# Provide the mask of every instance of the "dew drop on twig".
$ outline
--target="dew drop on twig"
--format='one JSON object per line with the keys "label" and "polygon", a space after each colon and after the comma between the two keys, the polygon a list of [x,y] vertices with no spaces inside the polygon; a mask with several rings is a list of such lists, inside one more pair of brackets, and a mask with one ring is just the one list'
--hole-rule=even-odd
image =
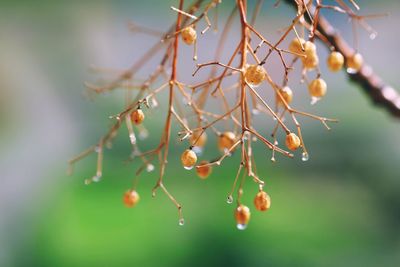
{"label": "dew drop on twig", "polygon": [[228,204],[232,204],[233,203],[233,199],[232,195],[229,195],[227,198],[227,202]]}
{"label": "dew drop on twig", "polygon": [[309,154],[307,152],[303,152],[302,155],[302,161],[304,161],[304,162],[309,160]]}
{"label": "dew drop on twig", "polygon": [[245,230],[247,228],[247,224],[237,224],[237,229],[241,230]]}
{"label": "dew drop on twig", "polygon": [[185,222],[183,218],[182,218],[180,219],[179,220],[179,225],[182,226],[186,223]]}
{"label": "dew drop on twig", "polygon": [[154,169],[155,168],[153,164],[147,164],[146,169],[147,172],[152,172]]}

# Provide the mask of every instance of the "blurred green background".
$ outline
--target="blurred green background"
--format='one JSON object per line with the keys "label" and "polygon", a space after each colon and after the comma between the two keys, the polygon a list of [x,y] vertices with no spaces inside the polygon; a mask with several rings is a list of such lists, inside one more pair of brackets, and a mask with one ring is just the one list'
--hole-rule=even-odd
{"label": "blurred green background", "polygon": [[[310,161],[302,163],[299,156],[294,161],[280,157],[277,164],[271,164],[269,151],[257,146],[255,150],[260,177],[265,178],[273,206],[267,213],[253,212],[249,227],[244,231],[237,231],[233,218],[234,206],[225,202],[235,175],[238,159],[236,155],[214,170],[213,175],[206,181],[199,180],[193,173],[182,169],[177,160],[183,148],[173,141],[165,184],[184,206],[185,226],[178,226],[176,209],[161,192],[153,199],[150,194],[158,172],[142,174],[139,189],[141,203],[132,210],[122,206],[122,194],[130,186],[137,164],[123,164],[129,153],[127,134],[122,130],[112,150],[106,150],[103,181],[86,187],[82,181],[95,173],[95,157],[91,156],[78,164],[74,176],[66,177],[66,161],[73,155],[95,142],[110,124],[108,116],[117,113],[123,106],[123,93],[108,94],[89,101],[84,95],[83,81],[93,81],[96,77],[87,68],[92,64],[104,67],[123,68],[129,65],[156,39],[128,32],[126,24],[129,20],[165,31],[177,15],[168,8],[176,1],[1,1],[0,5],[0,229],[0,266],[305,266],[398,266],[400,261],[400,123],[379,109],[375,108],[356,86],[347,82],[345,74],[331,74],[323,67],[324,76],[329,85],[329,95],[315,106],[309,106],[305,87],[301,84],[299,105],[304,110],[341,119],[329,133],[317,122],[303,119],[305,140],[311,153]],[[390,12],[390,17],[370,21],[379,34],[372,42],[364,31],[359,31],[360,51],[378,74],[395,88],[400,88],[397,69],[399,35],[397,28],[400,22],[400,5],[398,1],[358,1],[364,14]],[[272,8],[272,1],[266,1],[256,26],[273,39],[277,39],[276,29],[286,25],[293,12],[289,7]],[[154,147],[158,140],[162,112],[165,104],[161,103],[160,109],[152,112],[145,123],[151,135],[143,144],[143,149]],[[351,41],[350,25],[344,17],[329,14],[346,38]],[[200,51],[200,62],[213,53],[214,35],[210,32],[201,42],[209,42],[207,48]],[[244,203],[250,206],[257,187],[249,180],[245,189]],[[224,1],[220,11],[220,27],[230,11],[231,1]],[[191,73],[193,65],[184,65],[181,70]],[[236,41],[238,31],[229,36]],[[326,58],[326,51],[321,48],[321,57]],[[233,41],[228,43],[228,49],[234,45]],[[212,148],[208,155],[216,155]]]}

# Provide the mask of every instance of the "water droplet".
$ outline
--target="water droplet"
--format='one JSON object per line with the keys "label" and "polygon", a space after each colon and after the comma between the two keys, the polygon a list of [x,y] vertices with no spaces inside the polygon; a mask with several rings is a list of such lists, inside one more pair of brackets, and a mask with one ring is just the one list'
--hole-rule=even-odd
{"label": "water droplet", "polygon": [[255,115],[259,115],[260,113],[261,112],[257,109],[252,109],[252,114]]}
{"label": "water droplet", "polygon": [[153,164],[147,164],[146,169],[147,172],[152,172],[154,169],[155,168]]}
{"label": "water droplet", "polygon": [[271,157],[271,162],[276,162],[276,160],[274,156]]}
{"label": "water droplet", "polygon": [[184,166],[184,169],[189,170],[193,169],[194,166]]}
{"label": "water droplet", "polygon": [[158,101],[154,98],[152,98],[151,101],[151,107],[153,108],[157,108],[159,104],[158,105]]}
{"label": "water droplet", "polygon": [[302,155],[302,161],[304,161],[304,162],[309,160],[309,154],[307,152],[303,152]]}
{"label": "water droplet", "polygon": [[101,180],[101,176],[95,175],[97,176],[93,176],[92,179],[93,182],[99,182]]}
{"label": "water droplet", "polygon": [[247,228],[247,224],[237,224],[237,229],[241,230],[245,230]]}
{"label": "water droplet", "polygon": [[310,104],[313,105],[315,105],[320,99],[321,98],[313,97],[312,96]]}
{"label": "water droplet", "polygon": [[136,137],[133,133],[129,135],[130,140],[131,144],[136,144]]}
{"label": "water droplet", "polygon": [[149,135],[148,131],[146,129],[142,129],[139,133],[139,139],[142,140],[146,139]]}
{"label": "water droplet", "polygon": [[202,152],[203,152],[203,148],[201,147],[195,146],[191,149],[199,156],[201,156]]}
{"label": "water droplet", "polygon": [[275,147],[276,146],[280,143],[276,140],[274,142]]}
{"label": "water droplet", "polygon": [[88,185],[92,182],[91,179],[85,179],[84,182],[85,185]]}
{"label": "water droplet", "polygon": [[94,149],[95,152],[98,153],[101,151],[100,147],[98,146],[97,145]]}
{"label": "water droplet", "polygon": [[[256,88],[260,86],[262,83],[256,84],[250,82],[246,82],[253,88]],[[248,52],[247,50],[246,52]]]}
{"label": "water droplet", "polygon": [[377,33],[375,32],[374,32],[370,34],[369,37],[372,41],[373,40],[377,37]]}
{"label": "water droplet", "polygon": [[253,136],[252,139],[253,142],[256,142],[258,140],[257,137]]}
{"label": "water droplet", "polygon": [[152,197],[154,198],[156,195],[156,191],[154,190],[152,190]]}
{"label": "water droplet", "polygon": [[186,223],[185,222],[183,218],[182,217],[179,221],[179,225],[182,226]]}
{"label": "water droplet", "polygon": [[346,72],[347,70],[347,73],[352,74],[358,73],[357,72],[357,70],[352,68],[347,68]]}
{"label": "water droplet", "polygon": [[274,116],[273,115],[273,120],[276,121],[278,119]]}
{"label": "water droplet", "polygon": [[228,204],[232,204],[233,202],[233,198],[230,194],[227,198],[227,202]]}

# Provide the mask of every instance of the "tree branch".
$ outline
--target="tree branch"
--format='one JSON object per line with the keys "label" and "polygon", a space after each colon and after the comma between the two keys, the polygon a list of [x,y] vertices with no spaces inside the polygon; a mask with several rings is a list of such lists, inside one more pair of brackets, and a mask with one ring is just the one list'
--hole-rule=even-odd
{"label": "tree branch", "polygon": [[[400,94],[394,89],[383,81],[379,76],[375,74],[370,66],[364,63],[359,72],[355,73],[349,73],[347,74],[349,78],[360,86],[370,100],[376,105],[384,109],[396,118],[400,118]],[[347,58],[354,54],[354,49],[349,45],[329,22],[320,14],[319,16],[317,28],[319,32],[335,49],[343,54]],[[297,9],[297,5],[295,1],[291,0],[285,0],[286,3]]]}

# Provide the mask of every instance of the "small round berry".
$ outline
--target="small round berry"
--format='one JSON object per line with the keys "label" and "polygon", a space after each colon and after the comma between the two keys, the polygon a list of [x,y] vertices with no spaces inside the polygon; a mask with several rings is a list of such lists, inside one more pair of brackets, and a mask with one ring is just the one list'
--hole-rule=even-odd
{"label": "small round berry", "polygon": [[137,109],[133,111],[132,111],[130,115],[131,120],[134,124],[138,125],[142,123],[145,117],[145,116],[142,110],[141,109]]}
{"label": "small round berry", "polygon": [[195,42],[197,38],[197,34],[195,29],[191,26],[187,26],[181,31],[181,35],[182,39],[187,45],[191,45]]}
{"label": "small round berry", "polygon": [[333,72],[337,72],[338,71],[342,68],[344,63],[344,59],[343,55],[339,52],[335,51],[333,51],[329,56],[327,60],[327,64],[329,69]]}
{"label": "small round berry", "polygon": [[325,95],[327,90],[327,86],[326,82],[322,79],[321,78],[317,78],[310,83],[308,87],[310,95],[314,97],[318,97],[319,98]]}
{"label": "small round berry", "polygon": [[235,133],[228,131],[221,134],[218,139],[218,146],[221,151],[229,150],[235,143],[236,139]]}
{"label": "small round berry", "polygon": [[304,43],[304,52],[308,55],[312,54],[316,54],[316,45],[312,42],[308,41]]}
{"label": "small round berry", "polygon": [[266,72],[264,68],[262,66],[258,65],[250,65],[246,67],[244,71],[244,77],[247,82],[251,85],[254,86],[258,86],[264,81],[266,76]]}
{"label": "small round berry", "polygon": [[357,53],[351,56],[352,57],[347,58],[347,68],[351,69],[355,71],[359,71],[361,69],[363,62],[363,58],[361,54]]}
{"label": "small round berry", "polygon": [[[280,94],[283,98],[287,104],[291,103],[293,98],[293,93],[291,89],[287,86],[284,86],[286,87],[280,89],[279,92]],[[277,96],[277,98],[278,104],[284,105],[283,104],[283,102],[279,96]]]}
{"label": "small round berry", "polygon": [[290,52],[299,54],[303,53],[302,47],[301,45],[302,43],[304,47],[305,41],[305,40],[301,38],[294,38],[291,42],[289,46],[289,50]]}
{"label": "small round berry", "polygon": [[286,136],[285,144],[286,143],[287,148],[293,151],[300,147],[301,143],[300,139],[295,133],[291,133]]}
{"label": "small round berry", "polygon": [[123,196],[123,201],[125,205],[125,206],[130,208],[133,207],[139,202],[140,198],[139,194],[134,190],[129,190],[125,192]]}
{"label": "small round berry", "polygon": [[197,161],[197,157],[196,153],[192,150],[190,149],[188,149],[184,151],[181,156],[181,160],[182,164],[185,168],[190,169],[195,165]]}
{"label": "small round berry", "polygon": [[269,209],[271,205],[271,201],[270,197],[266,192],[262,191],[261,191],[259,192],[258,192],[254,199],[254,204],[257,210],[261,211],[265,211]]}
{"label": "small round berry", "polygon": [[[201,179],[205,179],[210,175],[212,171],[212,167],[210,165],[206,165],[210,163],[207,161],[201,161],[196,169],[197,174]],[[204,166],[205,164],[206,166]]]}
{"label": "small round berry", "polygon": [[251,216],[250,209],[246,206],[241,204],[236,208],[235,213],[235,219],[237,224],[237,228],[240,230],[244,230],[246,228]]}
{"label": "small round berry", "polygon": [[319,63],[319,58],[315,51],[314,53],[305,54],[305,57],[301,57],[302,62],[305,69],[311,70],[317,67]]}
{"label": "small round berry", "polygon": [[200,147],[204,147],[206,143],[207,140],[207,136],[206,132],[203,132],[201,135],[201,132],[197,132],[192,134],[189,141],[192,146]]}

